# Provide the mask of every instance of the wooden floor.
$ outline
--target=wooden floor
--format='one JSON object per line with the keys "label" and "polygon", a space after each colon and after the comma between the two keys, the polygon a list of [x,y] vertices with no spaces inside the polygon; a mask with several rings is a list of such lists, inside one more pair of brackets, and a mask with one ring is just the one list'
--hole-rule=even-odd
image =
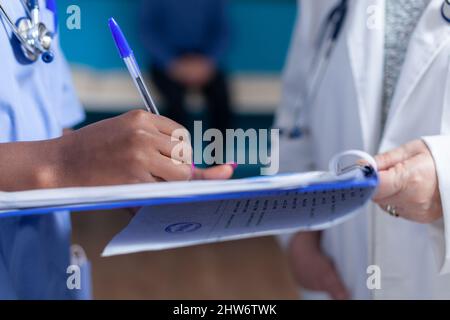
{"label": "wooden floor", "polygon": [[82,245],[92,263],[94,299],[297,299],[297,291],[289,272],[285,259],[274,238],[264,238],[202,246],[159,252],[145,253],[107,258],[101,258],[100,253],[110,239],[128,223],[131,214],[122,211],[87,213],[73,213],[73,242]]}

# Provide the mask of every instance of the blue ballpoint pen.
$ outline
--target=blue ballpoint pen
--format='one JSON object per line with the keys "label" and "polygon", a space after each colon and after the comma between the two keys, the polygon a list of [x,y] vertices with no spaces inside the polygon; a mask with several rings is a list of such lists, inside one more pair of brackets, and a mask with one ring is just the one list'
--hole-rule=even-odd
{"label": "blue ballpoint pen", "polygon": [[139,67],[135,58],[134,54],[129,45],[121,29],[117,23],[114,18],[109,18],[109,27],[118,49],[121,57],[124,61],[135,84],[143,100],[148,111],[159,116],[159,112],[146,86]]}

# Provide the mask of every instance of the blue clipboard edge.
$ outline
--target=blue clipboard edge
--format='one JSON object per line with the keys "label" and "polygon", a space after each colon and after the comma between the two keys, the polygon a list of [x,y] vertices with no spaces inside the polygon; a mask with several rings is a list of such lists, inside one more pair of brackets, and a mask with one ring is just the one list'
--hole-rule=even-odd
{"label": "blue clipboard edge", "polygon": [[352,180],[340,181],[336,183],[332,183],[314,184],[306,187],[256,191],[234,193],[215,194],[203,196],[195,196],[176,198],[163,198],[155,199],[133,200],[107,202],[96,204],[83,204],[63,206],[45,207],[6,211],[0,214],[0,218],[34,215],[40,215],[62,211],[82,212],[89,211],[111,210],[135,207],[155,206],[169,204],[177,204],[197,202],[201,202],[236,199],[249,198],[260,196],[274,195],[292,191],[305,193],[312,192],[323,192],[335,190],[343,190],[363,188],[365,189],[372,188],[374,192],[378,185],[378,176],[375,172],[366,176],[366,180]]}

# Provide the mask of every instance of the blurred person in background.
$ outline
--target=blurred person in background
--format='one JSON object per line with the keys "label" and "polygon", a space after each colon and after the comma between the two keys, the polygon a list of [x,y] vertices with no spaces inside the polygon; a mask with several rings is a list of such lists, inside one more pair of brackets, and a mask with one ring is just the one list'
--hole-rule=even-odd
{"label": "blurred person in background", "polygon": [[142,4],[140,28],[143,45],[147,50],[151,64],[151,76],[163,99],[168,110],[168,116],[172,119],[187,126],[188,116],[184,104],[185,96],[188,91],[199,91],[204,97],[211,116],[210,127],[224,131],[229,125],[231,116],[229,95],[226,77],[221,65],[227,48],[229,34],[227,12],[227,0],[144,0]]}

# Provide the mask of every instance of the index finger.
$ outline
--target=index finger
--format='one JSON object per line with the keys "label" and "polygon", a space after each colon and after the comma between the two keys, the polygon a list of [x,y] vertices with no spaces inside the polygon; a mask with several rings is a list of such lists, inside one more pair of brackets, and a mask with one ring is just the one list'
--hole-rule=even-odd
{"label": "index finger", "polygon": [[151,116],[152,118],[152,124],[162,133],[169,136],[173,136],[179,138],[184,138],[182,140],[185,140],[189,135],[189,134],[188,130],[181,125],[174,121],[166,117],[152,114]]}
{"label": "index finger", "polygon": [[388,170],[380,171],[379,174],[379,185],[376,194],[373,199],[376,202],[380,201],[386,198],[392,197],[403,191],[406,187],[408,182],[408,177],[409,171],[405,167],[404,163],[400,163],[393,167]]}
{"label": "index finger", "polygon": [[389,169],[397,164],[407,160],[420,152],[420,146],[421,141],[414,141],[407,144],[387,152],[376,156],[375,159],[377,163],[378,168],[380,171]]}
{"label": "index finger", "polygon": [[194,179],[197,180],[226,180],[231,178],[236,168],[236,164],[227,164],[225,165],[221,165],[217,166],[207,169],[203,169],[195,168],[194,171]]}

